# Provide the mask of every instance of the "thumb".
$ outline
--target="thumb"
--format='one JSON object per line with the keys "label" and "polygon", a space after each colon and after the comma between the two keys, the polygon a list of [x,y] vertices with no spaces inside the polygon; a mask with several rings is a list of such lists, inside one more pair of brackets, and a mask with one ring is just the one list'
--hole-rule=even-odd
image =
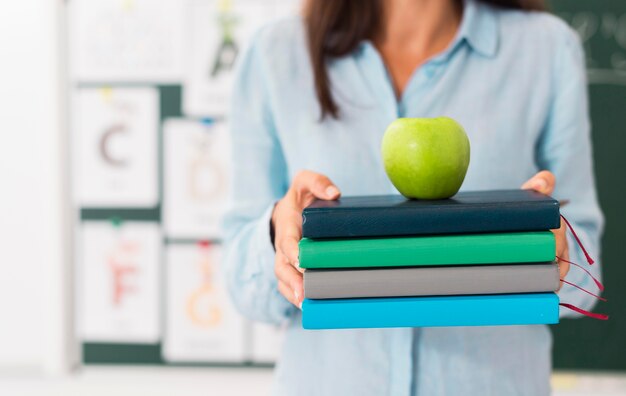
{"label": "thumb", "polygon": [[536,174],[522,185],[521,189],[533,189],[541,193],[548,195],[552,194],[554,189],[556,180],[554,175],[550,172],[544,170]]}
{"label": "thumb", "polygon": [[298,184],[300,188],[301,195],[307,196],[307,192],[316,198],[326,200],[333,200],[339,198],[340,194],[340,191],[329,178],[321,174],[308,171],[303,171],[298,176]]}

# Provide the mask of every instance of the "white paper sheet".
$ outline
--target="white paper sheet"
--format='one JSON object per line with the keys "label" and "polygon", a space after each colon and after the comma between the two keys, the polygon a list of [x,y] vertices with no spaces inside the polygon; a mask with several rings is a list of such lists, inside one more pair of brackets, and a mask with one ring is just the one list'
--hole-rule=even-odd
{"label": "white paper sheet", "polygon": [[219,272],[220,254],[220,246],[213,244],[171,244],[167,246],[166,263],[166,323],[163,347],[163,355],[166,360],[174,362],[242,362],[245,358],[245,321],[235,310],[230,301]]}
{"label": "white paper sheet", "polygon": [[183,97],[183,110],[187,115],[199,117],[208,116],[222,116],[227,113],[233,77],[233,67],[237,58],[243,51],[252,35],[258,28],[272,20],[295,13],[299,6],[299,0],[190,0],[188,14],[189,27]]}
{"label": "white paper sheet", "polygon": [[185,39],[185,10],[186,2],[182,0],[71,0],[69,4],[70,73],[73,80],[83,82],[178,82],[182,79]]}
{"label": "white paper sheet", "polygon": [[159,92],[153,88],[88,88],[75,91],[73,114],[73,162],[75,202],[84,207],[153,207],[158,203],[157,152],[159,109]]}
{"label": "white paper sheet", "polygon": [[279,358],[282,347],[284,335],[284,329],[280,327],[259,323],[254,323],[252,326],[251,339],[251,360],[256,363],[275,363]]}
{"label": "white paper sheet", "polygon": [[126,222],[116,227],[109,222],[85,222],[80,231],[80,254],[77,271],[78,281],[78,333],[83,342],[157,343],[160,338],[160,271],[161,235],[157,224],[145,222]]}
{"label": "white paper sheet", "polygon": [[228,200],[230,165],[230,146],[226,124],[222,122],[208,124],[196,120],[168,119],[164,124],[164,192],[163,213],[164,229],[167,236],[171,238],[198,239],[218,239],[220,235],[220,223]]}

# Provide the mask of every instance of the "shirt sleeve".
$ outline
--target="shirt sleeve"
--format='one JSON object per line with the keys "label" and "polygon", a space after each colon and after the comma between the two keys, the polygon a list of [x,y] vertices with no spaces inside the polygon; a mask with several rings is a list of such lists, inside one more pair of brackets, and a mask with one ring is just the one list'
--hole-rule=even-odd
{"label": "shirt sleeve", "polygon": [[230,206],[223,223],[225,252],[224,259],[224,273],[228,289],[235,306],[246,318],[276,324],[280,324],[293,314],[295,308],[278,292],[274,268],[274,251],[270,238],[270,220],[274,205],[286,192],[288,185],[286,166],[282,149],[276,135],[263,64],[262,52],[259,46],[259,40],[255,39],[239,60],[236,73],[231,103],[230,122],[232,157],[231,191]]}
{"label": "shirt sleeve", "polygon": [[[604,220],[598,204],[593,169],[592,150],[584,53],[577,35],[568,28],[564,41],[559,46],[555,54],[554,83],[551,110],[544,130],[537,146],[537,163],[541,169],[547,169],[554,173],[556,178],[554,197],[558,199],[567,199],[571,201],[560,212],[569,220],[583,244],[597,263],[588,265],[584,255],[568,229],[569,260],[586,267],[597,279],[601,278],[600,255],[600,240],[603,228]],[[571,286],[564,284],[559,294],[561,302],[569,303],[590,311],[596,303],[595,298]],[[599,292],[592,279],[579,268],[572,266],[565,280],[593,292]],[[580,315],[561,307],[561,317],[574,317]]]}

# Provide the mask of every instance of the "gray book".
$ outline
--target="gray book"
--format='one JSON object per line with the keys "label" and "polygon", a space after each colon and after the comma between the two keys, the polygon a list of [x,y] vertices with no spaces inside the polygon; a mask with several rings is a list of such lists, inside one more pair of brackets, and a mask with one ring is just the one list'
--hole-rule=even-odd
{"label": "gray book", "polygon": [[307,269],[304,273],[304,298],[313,299],[408,296],[442,295],[492,294],[546,292],[557,291],[560,280],[556,263],[531,264],[472,266],[416,267],[361,269]]}

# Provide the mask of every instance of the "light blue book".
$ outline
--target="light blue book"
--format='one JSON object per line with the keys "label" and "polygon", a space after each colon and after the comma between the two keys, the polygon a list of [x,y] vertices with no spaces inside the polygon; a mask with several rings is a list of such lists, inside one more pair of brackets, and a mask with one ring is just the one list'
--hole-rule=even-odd
{"label": "light blue book", "polygon": [[302,323],[304,329],[388,328],[395,327],[433,327],[456,326],[482,326],[552,324],[559,322],[559,298],[556,293],[540,293],[487,295],[444,296],[366,298],[317,300],[305,299],[302,305]]}

